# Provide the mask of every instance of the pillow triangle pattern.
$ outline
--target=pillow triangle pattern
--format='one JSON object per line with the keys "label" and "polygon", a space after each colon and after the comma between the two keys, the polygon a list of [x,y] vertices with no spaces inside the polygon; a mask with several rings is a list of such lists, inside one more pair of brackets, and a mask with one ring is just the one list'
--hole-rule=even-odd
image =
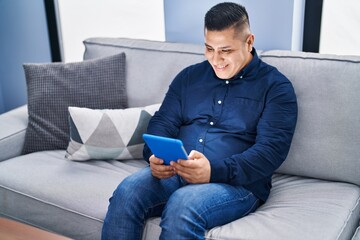
{"label": "pillow triangle pattern", "polygon": [[115,158],[118,159],[124,159],[129,158],[130,155],[132,159],[133,158],[135,159],[133,155],[131,154],[127,148],[126,148]]}
{"label": "pillow triangle pattern", "polygon": [[114,124],[117,130],[117,131],[121,136],[124,146],[127,146],[132,136],[135,129],[138,124],[139,119],[141,110],[140,108],[128,108],[130,109],[116,111],[118,110],[110,110],[106,111],[107,114]]}
{"label": "pillow triangle pattern", "polygon": [[85,145],[90,146],[104,146],[108,148],[124,147],[125,145],[122,140],[120,135],[117,130],[112,121],[106,113],[105,112],[99,122],[98,126],[90,136],[85,143]]}
{"label": "pillow triangle pattern", "polygon": [[140,114],[139,120],[137,125],[129,142],[126,146],[130,146],[138,144],[143,142],[142,135],[142,133],[145,133],[147,129],[148,122],[149,122],[152,116],[150,113],[145,110],[142,110]]}
{"label": "pillow triangle pattern", "polygon": [[119,160],[136,159],[142,159],[144,142],[141,135],[146,132],[148,124],[152,116],[159,108],[161,104],[154,104],[145,107],[121,109],[92,109],[76,107],[69,107],[70,140],[65,157],[70,160],[83,161],[91,159],[102,159],[106,160],[113,159]]}
{"label": "pillow triangle pattern", "polygon": [[71,138],[78,143],[82,144],[83,143],[81,139],[80,135],[76,126],[71,116],[69,116],[69,122],[70,128]]}
{"label": "pillow triangle pattern", "polygon": [[[82,142],[86,142],[90,137],[95,130],[99,125],[104,113],[102,110],[94,111],[90,109],[86,108],[77,108],[69,107],[69,114],[73,121],[74,125],[75,125],[82,140]],[[70,135],[72,139],[74,139],[72,135]]]}
{"label": "pillow triangle pattern", "polygon": [[85,147],[89,157],[90,157],[93,159],[117,159],[117,158],[124,150],[124,148],[106,148],[93,146],[85,145]]}
{"label": "pillow triangle pattern", "polygon": [[133,156],[134,159],[138,159],[142,158],[143,154],[144,143],[139,143],[141,144],[138,144],[130,146],[127,147],[127,150],[131,156]]}

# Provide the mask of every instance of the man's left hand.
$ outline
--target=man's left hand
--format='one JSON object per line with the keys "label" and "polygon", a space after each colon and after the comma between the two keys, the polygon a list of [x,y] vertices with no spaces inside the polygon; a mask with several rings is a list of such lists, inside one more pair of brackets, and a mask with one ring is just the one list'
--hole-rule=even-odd
{"label": "man's left hand", "polygon": [[189,183],[194,183],[192,184],[201,183],[210,183],[211,168],[209,160],[201,153],[197,151],[193,150],[189,155],[188,160],[179,160],[176,162],[172,161],[170,164],[174,169],[177,174],[182,177]]}

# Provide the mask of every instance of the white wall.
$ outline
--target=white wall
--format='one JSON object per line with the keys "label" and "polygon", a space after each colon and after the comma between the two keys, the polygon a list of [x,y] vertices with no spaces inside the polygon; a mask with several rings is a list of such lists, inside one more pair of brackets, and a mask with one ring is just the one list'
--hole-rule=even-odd
{"label": "white wall", "polygon": [[[303,25],[305,0],[278,0],[274,1],[262,0],[231,0],[234,2],[244,5],[248,12],[250,20],[251,29],[255,36],[255,47],[260,50],[281,49],[301,51],[302,49]],[[185,42],[203,44],[203,38],[204,16],[207,11],[213,6],[218,3],[223,2],[223,0],[164,0],[166,27],[166,40],[173,42]]]}
{"label": "white wall", "polygon": [[[165,41],[202,42],[202,22],[205,11],[220,0],[103,0],[58,0],[60,24],[62,33],[63,55],[64,62],[78,61],[82,60],[84,49],[82,41],[89,37],[126,37]],[[281,49],[302,50],[302,37],[305,0],[278,0],[275,7],[273,1],[261,0],[233,0],[245,5],[248,9],[253,30],[256,36],[256,46],[260,49]],[[323,5],[322,28],[320,39],[320,53],[326,53],[360,55],[360,13],[360,0],[324,0]],[[165,16],[167,25],[165,30]]]}
{"label": "white wall", "polygon": [[346,0],[342,1],[336,0],[323,0],[323,8],[320,39],[320,53],[354,55],[360,55],[360,0]]}
{"label": "white wall", "polygon": [[165,41],[163,0],[58,0],[58,7],[60,22],[60,26],[62,34],[63,55],[63,60],[66,62],[81,61],[85,50],[82,43],[83,40],[90,37],[123,37]]}

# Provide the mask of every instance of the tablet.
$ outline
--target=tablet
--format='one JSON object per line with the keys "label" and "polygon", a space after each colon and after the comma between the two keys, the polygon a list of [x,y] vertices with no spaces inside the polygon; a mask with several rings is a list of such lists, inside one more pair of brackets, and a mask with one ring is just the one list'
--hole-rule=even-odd
{"label": "tablet", "polygon": [[178,159],[182,159],[187,160],[188,156],[181,140],[176,139],[172,138],[164,137],[153,135],[147,134],[143,134],[143,138],[146,143],[154,155],[158,158],[160,158],[164,160],[164,165],[169,165],[171,160],[172,161],[177,161]]}

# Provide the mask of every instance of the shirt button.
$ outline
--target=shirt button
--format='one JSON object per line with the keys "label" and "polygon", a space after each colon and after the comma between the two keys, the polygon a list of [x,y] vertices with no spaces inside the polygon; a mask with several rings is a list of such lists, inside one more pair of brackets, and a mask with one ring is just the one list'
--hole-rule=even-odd
{"label": "shirt button", "polygon": [[240,79],[244,78],[242,77],[244,76],[240,76]]}
{"label": "shirt button", "polygon": [[210,122],[210,125],[214,125],[214,122]]}
{"label": "shirt button", "polygon": [[219,99],[217,103],[219,104],[222,104],[222,101],[220,100]]}
{"label": "shirt button", "polygon": [[229,83],[228,79],[227,81],[225,81],[226,84],[230,84]]}
{"label": "shirt button", "polygon": [[200,137],[199,142],[202,143],[203,141],[202,137],[201,139]]}

